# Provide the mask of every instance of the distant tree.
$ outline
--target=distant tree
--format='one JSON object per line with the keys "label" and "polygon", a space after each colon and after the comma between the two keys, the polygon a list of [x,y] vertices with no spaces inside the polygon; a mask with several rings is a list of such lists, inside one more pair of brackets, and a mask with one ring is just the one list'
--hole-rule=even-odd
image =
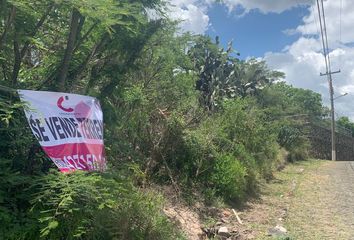
{"label": "distant tree", "polygon": [[290,160],[295,160],[305,158],[307,149],[309,144],[307,139],[308,135],[306,126],[308,122],[323,122],[323,116],[327,113],[325,107],[323,107],[322,102],[321,95],[310,90],[296,88],[283,82],[278,82],[263,89],[257,96],[258,102],[265,111],[267,121],[271,121],[275,123],[276,128],[278,132],[278,141],[279,145],[285,148],[290,152],[289,156]]}
{"label": "distant tree", "polygon": [[322,99],[320,94],[307,89],[296,88],[283,82],[279,82],[263,89],[261,93],[257,97],[259,103],[262,107],[270,109],[271,115],[274,117],[297,115],[301,115],[306,116],[313,119],[319,119],[326,113],[326,109],[322,106]]}
{"label": "distant tree", "polygon": [[348,117],[344,116],[342,117],[341,117],[336,121],[337,125],[338,126],[346,129],[350,132],[353,137],[354,137],[354,122],[350,121],[350,119]]}

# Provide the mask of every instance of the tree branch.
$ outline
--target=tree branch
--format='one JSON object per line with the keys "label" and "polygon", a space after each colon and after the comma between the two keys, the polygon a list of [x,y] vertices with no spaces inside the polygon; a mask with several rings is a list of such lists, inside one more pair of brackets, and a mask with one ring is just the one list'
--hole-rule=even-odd
{"label": "tree branch", "polygon": [[[120,68],[116,71],[122,76],[132,69],[136,60],[140,55],[144,48],[146,44],[157,30],[161,23],[161,21],[157,21],[155,22],[151,22],[150,24],[145,31],[138,40],[134,43],[134,48],[129,51],[127,51],[127,56],[128,54],[126,61],[124,62],[124,66],[118,67]],[[101,88],[101,91],[100,98],[103,98],[111,95],[118,84],[120,79],[118,78],[114,78],[107,84]]]}
{"label": "tree branch", "polygon": [[6,71],[6,67],[4,63],[2,63],[2,70],[4,78],[4,80],[6,83],[8,79],[6,75],[7,75]]}
{"label": "tree branch", "polygon": [[[19,72],[21,68],[22,59],[27,51],[30,44],[30,40],[28,39],[24,44],[21,50],[20,51],[19,46],[17,32],[15,28],[14,48],[15,61],[13,69],[12,80],[12,86],[15,87],[17,83],[17,80]],[[51,3],[48,7],[46,11],[42,16],[29,36],[29,38],[30,38],[34,37],[43,24],[49,14],[52,10],[54,6],[54,3]]]}
{"label": "tree branch", "polygon": [[21,59],[22,59],[20,50],[19,46],[17,30],[15,26],[14,31],[13,47],[14,53],[14,62],[12,80],[12,85],[14,88],[17,84],[17,79],[21,64]]}
{"label": "tree branch", "polygon": [[[46,11],[42,16],[29,36],[29,39],[30,38],[34,37],[38,31],[42,26],[48,16],[52,10],[55,4],[53,3],[51,3],[48,7]],[[21,56],[22,58],[25,54],[29,46],[30,42],[30,40],[28,39],[24,44],[24,45],[21,50]]]}
{"label": "tree branch", "polygon": [[[83,37],[79,39],[75,46],[74,50],[73,51],[73,55],[77,50],[77,49],[82,43],[89,35],[92,31],[97,25],[99,23],[94,23],[86,33],[85,33]],[[41,83],[39,87],[37,88],[38,90],[42,88],[45,85],[53,81],[57,74],[58,73],[54,71],[47,77],[45,81]],[[75,73],[74,75],[79,75]],[[89,57],[91,55],[90,53]]]}
{"label": "tree branch", "polygon": [[71,76],[73,80],[74,80],[79,77],[86,68],[91,59],[95,56],[97,52],[99,52],[102,47],[105,43],[108,37],[108,34],[104,34],[100,41],[95,44],[90,52],[85,59]]}
{"label": "tree branch", "polygon": [[60,91],[64,91],[65,89],[65,84],[69,69],[69,65],[71,61],[73,53],[74,46],[77,38],[79,27],[81,15],[77,9],[73,9],[72,14],[70,26],[70,30],[64,55],[62,63],[60,67],[57,83],[58,89]]}
{"label": "tree branch", "polygon": [[98,25],[98,22],[93,23],[92,25],[83,36],[84,37],[79,38],[77,42],[73,51],[75,53],[81,45],[88,37],[96,26]]}

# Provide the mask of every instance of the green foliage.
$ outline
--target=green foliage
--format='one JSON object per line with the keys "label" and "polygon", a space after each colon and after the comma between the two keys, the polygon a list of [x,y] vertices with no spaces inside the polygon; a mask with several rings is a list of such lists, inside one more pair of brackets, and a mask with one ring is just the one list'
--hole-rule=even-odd
{"label": "green foliage", "polygon": [[[145,188],[150,183],[173,184],[176,189],[200,189],[209,198],[240,201],[248,194],[255,192],[259,181],[263,178],[269,179],[277,165],[280,148],[286,148],[292,160],[303,158],[308,146],[303,129],[306,119],[295,115],[307,116],[312,119],[320,119],[324,112],[319,94],[274,81],[284,77],[282,73],[269,69],[264,61],[252,59],[245,61],[239,60],[230,43],[226,50],[219,46],[219,39],[214,42],[209,37],[178,33],[176,25],[168,19],[150,20],[147,11],[155,11],[163,14],[164,3],[159,0],[135,0],[131,1],[93,0],[57,1],[1,0],[0,8],[0,85],[16,88],[75,92],[99,97],[105,115],[105,144],[110,171],[106,173],[81,173],[62,174],[49,169],[56,168],[44,154],[30,132],[16,95],[6,87],[0,87],[0,223],[0,236],[6,239],[178,239],[183,237],[161,212],[163,200],[159,194]],[[340,119],[339,124],[348,125],[347,119]]]}
{"label": "green foliage", "polygon": [[247,99],[236,99],[224,102],[220,111],[200,121],[198,125],[191,128],[181,125],[186,129],[173,137],[174,141],[173,149],[177,149],[174,151],[166,152],[166,158],[170,166],[176,169],[175,174],[183,183],[190,184],[197,183],[210,190],[205,190],[205,192],[213,191],[218,195],[228,199],[240,199],[247,194],[252,193],[256,190],[258,180],[262,177],[270,177],[275,166],[274,161],[278,152],[277,135],[272,126],[262,120],[263,115],[262,110],[253,105],[254,101]]}
{"label": "green foliage", "polygon": [[[29,176],[23,175],[15,171],[11,167],[11,160],[0,157],[0,162],[0,220],[2,224],[0,226],[0,234],[3,239],[30,239],[34,231],[35,219],[28,217],[27,211],[30,206],[29,203],[30,196],[23,190],[29,186],[31,179]],[[27,238],[25,233],[29,233]]]}
{"label": "green foliage", "polygon": [[[93,94],[101,98],[107,116],[110,103],[122,97],[127,110],[117,114],[124,117],[127,123],[135,122],[127,129],[130,138],[121,145],[111,147],[110,142],[116,142],[117,130],[123,136],[120,126],[114,127],[116,122],[108,121],[112,127],[108,127],[108,154],[120,151],[137,159],[141,158],[135,148],[130,145],[131,136],[139,139],[138,125],[148,119],[149,115],[143,112],[134,116],[124,114],[137,107],[144,109],[149,99],[141,84],[127,84],[129,74],[134,73],[134,62],[138,59],[150,37],[162,26],[160,21],[149,21],[146,14],[147,7],[160,11],[160,1],[122,1],[118,2],[106,1],[55,1],[24,1],[1,1],[0,46],[0,84],[19,88],[61,90],[57,87],[64,62],[68,63],[69,67],[65,73],[68,77],[64,79],[64,88],[73,92]],[[1,238],[12,239],[177,239],[182,237],[162,213],[163,199],[157,194],[142,191],[134,186],[137,180],[124,177],[131,170],[123,169],[122,174],[115,169],[111,173],[103,174],[92,173],[88,174],[76,173],[65,175],[53,171],[47,172],[53,165],[44,155],[29,130],[16,94],[9,94],[5,87],[4,93],[1,97],[0,114],[0,154],[1,158],[0,215],[1,222],[0,231]],[[73,31],[73,17],[73,13],[78,14],[77,30]],[[115,91],[117,85],[123,86],[124,91]],[[70,33],[77,31],[75,38],[70,40]],[[111,119],[117,121],[117,116],[113,110]],[[68,49],[68,44],[73,39],[73,47]],[[119,161],[122,153],[114,158]],[[12,17],[12,11],[17,12]],[[67,57],[69,51],[72,57]]]}
{"label": "green foliage", "polygon": [[216,158],[215,166],[211,177],[211,181],[218,190],[219,194],[229,199],[240,199],[243,197],[246,190],[246,176],[247,172],[245,167],[232,155],[221,155]]}
{"label": "green foliage", "polygon": [[[350,118],[343,116],[345,117],[341,117],[336,121],[337,127],[344,129],[345,131],[350,133],[352,137],[353,136],[354,138],[354,124],[353,122],[348,119]],[[341,131],[341,129],[337,129],[340,131]]]}
{"label": "green foliage", "polygon": [[188,53],[191,57],[200,78],[196,82],[196,89],[202,92],[202,100],[201,104],[211,110],[212,110],[226,98],[244,97],[257,94],[260,89],[276,80],[283,78],[283,74],[279,72],[269,70],[265,62],[254,59],[242,61],[232,55],[235,52],[232,47],[232,43],[230,42],[226,51],[222,48],[219,47],[219,37],[216,38],[216,43],[212,43],[209,37],[200,37],[195,40],[195,44],[191,48]]}
{"label": "green foliage", "polygon": [[24,104],[18,103],[13,103],[4,99],[0,97],[0,121],[1,125],[0,126],[4,125],[5,126],[9,126],[11,120],[12,122],[14,115],[14,113],[15,111],[24,107]]}
{"label": "green foliage", "polygon": [[283,147],[289,152],[288,159],[291,162],[307,159],[308,157],[309,142],[307,138],[308,133],[307,132],[307,127],[302,124],[292,122],[290,121],[280,123],[278,139],[279,144]]}
{"label": "green foliage", "polygon": [[322,121],[322,116],[326,115],[326,110],[322,105],[320,94],[308,90],[295,88],[282,82],[280,82],[264,89],[258,97],[258,102],[265,110],[268,120],[269,121],[273,121],[278,133],[278,142],[280,146],[286,149],[289,153],[289,160],[292,161],[307,159],[308,155],[309,144],[308,137],[308,131],[306,124],[310,122],[315,122]]}
{"label": "green foliage", "polygon": [[37,189],[34,198],[31,200],[32,206],[30,215],[38,219],[39,223],[39,237],[53,239],[75,239],[79,238],[92,239],[174,239],[179,236],[177,232],[173,230],[172,225],[168,222],[166,217],[160,215],[162,202],[160,197],[149,193],[140,192],[131,184],[130,180],[123,177],[116,173],[107,173],[103,174],[78,172],[66,175],[52,171],[50,174],[38,178],[35,182],[32,187]]}
{"label": "green foliage", "polygon": [[[221,117],[224,124],[225,131],[228,131],[228,138],[243,146],[245,151],[240,147],[236,148],[236,152],[243,152],[249,154],[242,154],[247,163],[251,167],[249,169],[256,168],[263,177],[270,177],[273,167],[273,162],[276,157],[278,148],[277,139],[277,132],[275,131],[273,123],[265,121],[264,110],[257,107],[252,99],[243,99],[245,100],[233,101],[228,101],[224,104],[225,112]],[[254,162],[250,159],[254,159],[256,166],[251,163]]]}

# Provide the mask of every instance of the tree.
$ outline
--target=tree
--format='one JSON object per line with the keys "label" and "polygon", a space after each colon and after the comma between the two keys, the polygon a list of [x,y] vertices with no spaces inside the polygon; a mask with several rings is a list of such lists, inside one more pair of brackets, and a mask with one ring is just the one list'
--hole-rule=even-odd
{"label": "tree", "polygon": [[227,98],[244,97],[257,94],[259,89],[260,89],[283,77],[283,74],[279,72],[269,70],[264,61],[259,61],[254,59],[243,61],[234,56],[236,52],[233,50],[231,41],[229,44],[227,50],[225,50],[219,46],[218,36],[214,44],[209,37],[199,37],[191,47],[189,51],[189,54],[199,75],[199,78],[196,83],[196,89],[202,92],[202,104],[210,110],[214,109],[216,105],[220,104],[222,100]]}
{"label": "tree", "polygon": [[[70,89],[86,89],[79,80],[85,76],[91,63],[96,61],[99,54],[103,55],[107,47],[112,48],[110,44],[120,33],[126,36],[130,35],[132,39],[146,26],[150,24],[146,14],[148,8],[160,9],[160,0],[138,1],[121,1],[117,2],[113,0],[84,1],[80,0],[72,1],[34,1],[23,0],[19,1],[1,1],[3,23],[0,27],[0,69],[3,79],[0,78],[0,83],[8,86],[21,87],[17,82],[25,82],[33,88],[48,89],[64,91]],[[136,47],[141,47],[144,42],[136,42]],[[123,44],[126,39],[119,38]],[[116,43],[117,48],[122,45]],[[30,84],[29,80],[35,80]]]}
{"label": "tree", "polygon": [[301,115],[306,116],[311,119],[321,119],[325,113],[325,109],[322,104],[322,99],[320,94],[306,89],[296,88],[283,82],[279,82],[263,89],[257,97],[258,101],[261,106],[265,108],[269,108],[272,116],[277,117],[277,115],[280,117],[295,115]]}
{"label": "tree", "polygon": [[307,150],[309,145],[308,140],[308,134],[306,126],[311,122],[312,123],[323,122],[322,118],[326,111],[322,104],[321,95],[310,90],[292,87],[284,82],[279,82],[263,89],[259,95],[257,96],[258,102],[265,110],[266,116],[266,121],[273,121],[278,132],[278,143],[290,152],[289,159],[294,160],[303,159],[307,157]]}
{"label": "tree", "polygon": [[337,126],[341,127],[339,128],[344,128],[346,130],[350,132],[351,136],[353,136],[354,138],[354,124],[348,117],[344,116],[340,117],[336,122]]}

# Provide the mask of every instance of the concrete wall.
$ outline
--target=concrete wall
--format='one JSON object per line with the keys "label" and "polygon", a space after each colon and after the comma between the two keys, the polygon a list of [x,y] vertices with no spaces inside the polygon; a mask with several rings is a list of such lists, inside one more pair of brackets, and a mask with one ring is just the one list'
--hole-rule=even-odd
{"label": "concrete wall", "polygon": [[[331,131],[328,129],[320,126],[314,125],[309,125],[309,137],[311,145],[310,156],[314,158],[323,159],[331,159]],[[336,152],[337,160],[342,161],[354,161],[354,138],[340,133],[336,133]]]}

